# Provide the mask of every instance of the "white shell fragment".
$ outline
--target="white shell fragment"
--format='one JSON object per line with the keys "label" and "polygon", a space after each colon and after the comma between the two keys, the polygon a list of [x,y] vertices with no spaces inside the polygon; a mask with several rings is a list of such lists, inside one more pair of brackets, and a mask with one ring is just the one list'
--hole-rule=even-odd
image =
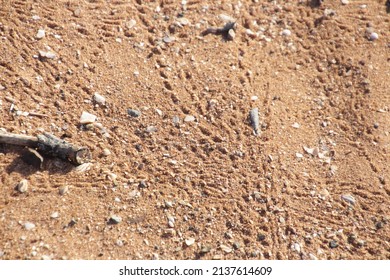
{"label": "white shell fragment", "polygon": [[80,119],[80,124],[87,124],[94,123],[96,120],[97,118],[98,117],[85,111],[83,111],[81,116]]}

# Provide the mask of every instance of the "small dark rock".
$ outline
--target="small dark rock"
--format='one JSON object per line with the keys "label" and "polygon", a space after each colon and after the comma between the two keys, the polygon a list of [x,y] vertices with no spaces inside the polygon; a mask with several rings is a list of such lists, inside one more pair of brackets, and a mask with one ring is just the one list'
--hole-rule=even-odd
{"label": "small dark rock", "polygon": [[140,182],[138,186],[140,187],[138,188],[147,188],[148,187],[147,183],[143,180],[141,181]]}
{"label": "small dark rock", "polygon": [[339,246],[337,242],[337,241],[332,240],[332,241],[329,242],[329,247],[333,249],[338,247]]}
{"label": "small dark rock", "polygon": [[127,112],[129,115],[129,116],[133,117],[137,117],[141,116],[141,112],[137,110],[133,109],[128,109]]}
{"label": "small dark rock", "polygon": [[240,249],[241,248],[241,244],[238,242],[234,242],[233,244],[233,248],[236,250]]}
{"label": "small dark rock", "polygon": [[380,220],[379,222],[377,222],[375,226],[378,231],[380,229],[383,228],[383,224]]}
{"label": "small dark rock", "polygon": [[257,241],[261,241],[260,242],[265,240],[266,238],[266,236],[264,234],[260,233],[257,235]]}
{"label": "small dark rock", "polygon": [[200,251],[201,254],[205,254],[211,251],[211,246],[207,245],[202,245]]}
{"label": "small dark rock", "polygon": [[68,223],[67,227],[72,227],[77,224],[77,222],[73,217],[69,223]]}

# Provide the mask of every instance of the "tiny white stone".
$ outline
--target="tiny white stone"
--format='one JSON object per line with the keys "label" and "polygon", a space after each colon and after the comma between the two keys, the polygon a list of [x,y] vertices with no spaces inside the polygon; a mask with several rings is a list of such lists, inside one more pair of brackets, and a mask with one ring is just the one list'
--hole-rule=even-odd
{"label": "tiny white stone", "polygon": [[126,23],[126,27],[129,29],[133,28],[136,24],[136,21],[133,19],[130,20],[130,21]]}
{"label": "tiny white stone", "polygon": [[370,33],[369,37],[370,41],[374,41],[378,39],[379,37],[379,35],[377,33],[373,32],[371,33]]}
{"label": "tiny white stone", "polygon": [[298,128],[296,129],[300,128],[300,125],[296,122],[293,124],[292,125],[293,128]]}
{"label": "tiny white stone", "polygon": [[53,59],[56,58],[56,54],[53,52],[50,51],[46,52],[44,56],[49,59]]}
{"label": "tiny white stone", "polygon": [[303,158],[303,155],[301,153],[297,153],[295,154],[297,158]]}
{"label": "tiny white stone", "polygon": [[94,123],[96,120],[97,118],[98,117],[85,111],[83,111],[81,116],[80,119],[80,124],[87,124]]}
{"label": "tiny white stone", "polygon": [[39,29],[36,35],[37,40],[38,39],[41,39],[45,37],[45,30],[43,29]]}
{"label": "tiny white stone", "polygon": [[284,36],[291,36],[291,31],[287,29],[286,29],[284,30],[283,30],[281,34]]}
{"label": "tiny white stone", "polygon": [[190,246],[194,244],[195,243],[195,239],[193,238],[189,238],[185,240],[185,244],[188,246]]}
{"label": "tiny white stone", "polygon": [[344,5],[350,4],[349,3],[349,1],[347,0],[341,0],[341,4]]}
{"label": "tiny white stone", "polygon": [[195,117],[191,115],[187,115],[184,119],[185,122],[191,122],[195,121]]}
{"label": "tiny white stone", "polygon": [[258,100],[258,96],[251,96],[251,100],[254,101]]}
{"label": "tiny white stone", "polygon": [[55,219],[59,217],[59,213],[57,212],[53,212],[50,217],[54,219]]}
{"label": "tiny white stone", "polygon": [[99,104],[102,105],[104,105],[106,101],[105,97],[104,97],[98,93],[96,92],[93,97],[94,101]]}
{"label": "tiny white stone", "polygon": [[26,222],[24,225],[24,228],[27,230],[33,230],[31,229],[35,228],[35,224],[34,224],[30,222]]}

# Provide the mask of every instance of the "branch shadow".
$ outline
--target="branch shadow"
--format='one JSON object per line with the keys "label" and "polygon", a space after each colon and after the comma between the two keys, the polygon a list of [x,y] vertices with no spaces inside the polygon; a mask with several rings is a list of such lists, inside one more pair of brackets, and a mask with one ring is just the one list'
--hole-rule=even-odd
{"label": "branch shadow", "polygon": [[70,172],[75,167],[71,163],[61,159],[44,156],[42,156],[43,161],[41,161],[37,158],[33,156],[31,152],[29,152],[27,148],[14,146],[5,144],[0,144],[0,152],[6,154],[14,154],[19,155],[13,159],[13,160],[5,169],[6,172],[10,174],[10,173],[15,172],[20,174],[25,177],[26,177],[40,171],[47,171],[51,174],[66,174]]}

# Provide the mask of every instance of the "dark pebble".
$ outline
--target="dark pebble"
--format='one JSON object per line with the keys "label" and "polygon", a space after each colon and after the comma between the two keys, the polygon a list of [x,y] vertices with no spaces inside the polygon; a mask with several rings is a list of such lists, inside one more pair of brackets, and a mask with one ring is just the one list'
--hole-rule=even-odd
{"label": "dark pebble", "polygon": [[141,114],[141,112],[137,110],[132,109],[128,109],[127,112],[129,115],[129,116],[134,117],[139,117]]}
{"label": "dark pebble", "polygon": [[261,241],[260,242],[265,240],[266,238],[267,237],[263,234],[259,233],[257,236],[257,241]]}
{"label": "dark pebble", "polygon": [[329,247],[333,249],[338,247],[338,245],[337,241],[332,240],[332,241],[329,242]]}
{"label": "dark pebble", "polygon": [[148,187],[147,183],[143,180],[141,182],[140,180],[139,187],[140,188],[147,188]]}
{"label": "dark pebble", "polygon": [[383,229],[383,223],[380,221],[375,224],[377,225],[375,225],[377,230],[381,229],[382,227]]}
{"label": "dark pebble", "polygon": [[233,244],[233,248],[236,250],[240,249],[241,248],[241,244],[238,242],[234,242]]}

